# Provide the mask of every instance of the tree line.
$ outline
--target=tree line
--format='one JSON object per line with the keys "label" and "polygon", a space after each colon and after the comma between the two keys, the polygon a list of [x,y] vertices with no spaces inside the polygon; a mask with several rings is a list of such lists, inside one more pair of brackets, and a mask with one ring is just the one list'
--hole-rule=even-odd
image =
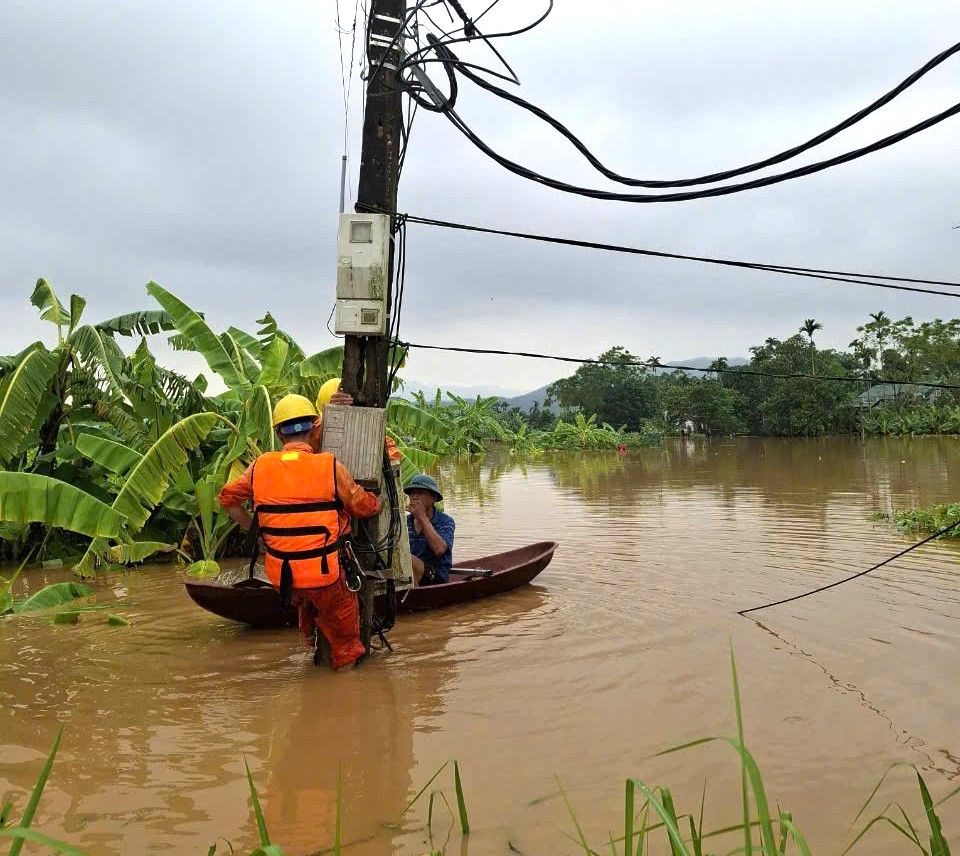
{"label": "tree line", "polygon": [[[723,356],[713,361],[710,372],[700,376],[659,368],[659,357],[644,359],[617,345],[598,356],[602,364],[586,364],[548,388],[548,402],[559,406],[561,419],[575,412],[596,414],[598,420],[635,432],[657,427],[667,434],[689,429],[706,435],[818,436],[861,431],[880,434],[960,433],[960,400],[953,391],[929,389],[911,384],[960,384],[960,319],[915,322],[910,316],[895,321],[881,311],[870,315],[846,349],[818,348],[815,336],[824,326],[813,318],[805,319],[797,332],[784,339],[770,337],[749,349],[751,357],[745,365],[730,365]],[[767,377],[755,375],[803,374],[809,377]],[[878,388],[876,381],[883,378],[897,383]],[[828,377],[850,378],[852,382],[831,381]]]}

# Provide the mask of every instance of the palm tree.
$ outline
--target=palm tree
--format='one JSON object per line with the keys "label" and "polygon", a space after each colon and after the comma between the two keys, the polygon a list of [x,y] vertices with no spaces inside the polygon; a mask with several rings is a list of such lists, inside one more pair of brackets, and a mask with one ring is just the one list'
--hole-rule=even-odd
{"label": "palm tree", "polygon": [[812,374],[816,374],[815,365],[815,352],[814,333],[823,329],[823,325],[812,318],[807,318],[800,328],[800,332],[804,333],[808,336],[810,344],[811,362],[811,370]]}
{"label": "palm tree", "polygon": [[877,344],[877,361],[879,369],[882,373],[883,368],[884,346],[891,327],[890,319],[883,310],[876,313],[870,313],[873,323],[876,328],[875,332]]}
{"label": "palm tree", "polygon": [[723,372],[729,368],[729,363],[725,357],[719,357],[711,362],[707,369],[717,374],[717,378],[720,384],[723,385]]}

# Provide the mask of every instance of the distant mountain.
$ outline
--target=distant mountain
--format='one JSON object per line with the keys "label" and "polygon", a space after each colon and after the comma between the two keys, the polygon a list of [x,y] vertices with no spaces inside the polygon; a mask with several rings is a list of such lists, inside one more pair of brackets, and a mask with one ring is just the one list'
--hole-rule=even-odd
{"label": "distant mountain", "polygon": [[[529,411],[535,403],[543,407],[547,394],[548,384],[530,392],[525,393],[493,385],[464,386],[443,384],[439,388],[445,392],[449,391],[464,398],[474,399],[479,395],[483,397],[496,396],[506,401],[508,405],[518,407],[524,411]],[[423,391],[428,400],[433,398],[438,387],[434,384],[426,384],[413,380],[407,380],[401,396],[411,400],[415,391]],[[717,358],[709,357],[690,358],[661,361],[666,365],[681,365],[693,368],[707,368]],[[745,365],[750,361],[741,357],[728,358],[728,365],[732,367]],[[689,375],[700,376],[702,372],[687,371]],[[667,373],[670,369],[657,369],[657,373]],[[552,408],[555,412],[558,408],[555,404]]]}
{"label": "distant mountain", "polygon": [[485,397],[493,396],[508,399],[514,396],[521,395],[522,391],[488,384],[481,384],[473,386],[450,384],[429,384],[414,380],[405,380],[404,388],[401,394],[404,398],[412,399],[414,392],[422,391],[428,400],[433,398],[438,388],[445,392],[449,391],[463,398],[474,399],[478,396]]}
{"label": "distant mountain", "polygon": [[[692,368],[707,368],[718,358],[712,357],[698,357],[694,358],[669,360],[660,360],[666,365],[679,365],[688,366]],[[727,360],[728,365],[731,367],[739,366],[748,364],[748,360],[741,357],[734,357]],[[658,373],[670,372],[670,369],[657,369]],[[692,372],[688,371],[687,374],[696,375],[700,375],[704,373],[700,372]]]}
{"label": "distant mountain", "polygon": [[[549,384],[533,391],[517,396],[505,399],[510,406],[515,406],[526,412],[530,410],[535,403],[543,407],[547,394]],[[550,409],[557,410],[556,404]]]}

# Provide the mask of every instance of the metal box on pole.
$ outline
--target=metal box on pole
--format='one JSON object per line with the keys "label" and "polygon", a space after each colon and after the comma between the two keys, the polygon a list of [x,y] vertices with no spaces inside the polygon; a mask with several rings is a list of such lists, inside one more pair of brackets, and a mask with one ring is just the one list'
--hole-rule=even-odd
{"label": "metal box on pole", "polygon": [[335,319],[335,332],[344,335],[382,336],[386,335],[388,278],[390,259],[390,217],[384,214],[341,214],[339,219],[337,265],[337,297]]}

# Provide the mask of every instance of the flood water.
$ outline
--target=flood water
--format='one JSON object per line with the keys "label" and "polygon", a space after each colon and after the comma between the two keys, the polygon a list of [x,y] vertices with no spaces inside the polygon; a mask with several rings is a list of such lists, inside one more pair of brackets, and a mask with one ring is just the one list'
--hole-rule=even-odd
{"label": "flood water", "polygon": [[[441,473],[449,510],[457,519],[456,557],[462,559],[549,538],[561,542],[553,562],[532,587],[465,607],[401,619],[392,635],[394,654],[377,654],[356,671],[341,676],[312,667],[295,631],[252,631],[203,612],[189,600],[173,567],[150,567],[97,582],[97,601],[131,620],[130,628],[107,626],[101,612],[86,613],[77,627],[21,617],[0,622],[0,791],[29,789],[58,726],[66,724],[61,748],[35,826],[95,853],[203,854],[219,835],[248,850],[257,842],[244,777],[245,756],[260,790],[270,834],[292,856],[321,851],[332,845],[338,766],[343,784],[343,839],[353,854],[422,853],[429,849],[425,803],[400,819],[404,805],[447,758],[459,759],[473,831],[465,843],[453,832],[447,852],[549,854],[574,852],[573,827],[557,794],[557,776],[596,848],[621,824],[625,777],[669,785],[680,810],[698,811],[705,780],[707,829],[738,821],[739,765],[731,749],[714,744],[655,759],[659,750],[704,736],[735,733],[728,648],[736,650],[748,742],[763,771],[770,800],[791,811],[817,853],[839,853],[852,837],[851,820],[884,770],[895,760],[919,766],[937,797],[960,784],[957,678],[960,664],[960,549],[948,544],[927,545],[867,578],[757,615],[763,626],[736,615],[737,610],[801,592],[865,568],[910,543],[868,517],[874,511],[955,499],[960,466],[960,439],[681,441],[627,455],[560,455],[522,464],[499,458],[446,464]],[[876,812],[897,797],[919,818],[915,781],[900,769],[892,774]],[[877,829],[855,853],[906,854],[911,846],[887,827]],[[444,846],[450,816],[439,801],[434,810],[434,846]],[[960,833],[960,798],[942,808],[948,839]],[[33,571],[18,594],[69,575]],[[445,772],[431,787],[444,790],[454,809],[452,776]]]}

